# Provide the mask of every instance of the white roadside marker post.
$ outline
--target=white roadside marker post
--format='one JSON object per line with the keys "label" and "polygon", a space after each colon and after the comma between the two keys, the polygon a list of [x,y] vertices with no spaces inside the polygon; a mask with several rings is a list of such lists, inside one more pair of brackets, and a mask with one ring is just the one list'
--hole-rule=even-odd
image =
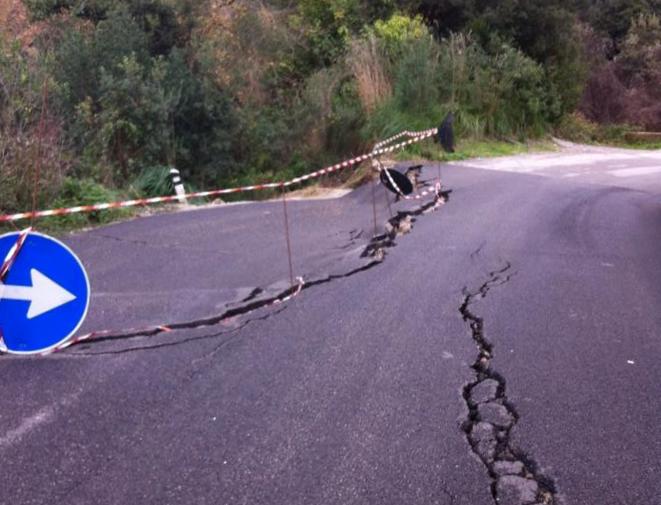
{"label": "white roadside marker post", "polygon": [[175,168],[171,168],[170,173],[176,194],[180,204],[187,204],[186,192],[181,178],[179,170]]}

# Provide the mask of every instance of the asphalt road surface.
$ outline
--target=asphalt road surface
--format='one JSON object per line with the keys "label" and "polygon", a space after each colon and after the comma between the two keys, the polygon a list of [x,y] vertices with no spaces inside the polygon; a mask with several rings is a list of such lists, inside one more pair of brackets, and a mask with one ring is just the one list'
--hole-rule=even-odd
{"label": "asphalt road surface", "polygon": [[[415,217],[411,232],[383,242],[385,256],[360,257],[374,234],[371,186],[364,187],[338,200],[289,202],[294,273],[306,277],[306,288],[294,299],[200,326],[199,320],[284,292],[289,278],[281,202],[219,207],[140,219],[65,238],[89,268],[94,296],[86,330],[111,329],[116,337],[83,344],[46,358],[0,358],[0,452],[3,504],[299,504],[486,505],[490,504],[661,505],[661,208],[661,153],[571,147],[559,153],[443,165],[443,185],[452,192],[447,203]],[[140,337],[121,336],[131,326],[187,321],[191,328]],[[378,233],[390,215],[382,187],[376,188]],[[393,203],[393,212],[414,211],[425,202]],[[436,177],[436,165],[425,167],[425,178]]]}

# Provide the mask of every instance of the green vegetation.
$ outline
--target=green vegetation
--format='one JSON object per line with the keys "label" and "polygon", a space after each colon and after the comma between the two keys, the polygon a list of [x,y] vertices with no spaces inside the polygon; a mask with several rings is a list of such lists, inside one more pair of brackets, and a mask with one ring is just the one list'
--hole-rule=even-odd
{"label": "green vegetation", "polygon": [[557,147],[553,142],[545,140],[536,140],[528,142],[510,141],[502,141],[486,139],[467,139],[457,146],[456,152],[449,154],[445,153],[440,147],[434,144],[421,144],[412,146],[394,156],[398,161],[419,160],[446,161],[461,161],[474,158],[489,158],[503,156],[511,156],[535,152],[555,151]]}
{"label": "green vegetation", "polygon": [[608,145],[640,149],[657,149],[661,148],[661,142],[655,141],[635,140],[631,134],[640,130],[634,126],[625,124],[602,124],[591,121],[587,119],[581,113],[567,114],[559,123],[556,128],[556,132],[560,137],[568,139],[581,143],[591,143]]}
{"label": "green vegetation", "polygon": [[[452,160],[474,155],[511,154],[525,150],[528,142],[553,132],[583,142],[621,142],[631,129],[661,129],[661,33],[659,0],[504,1],[468,0],[302,0],[298,2],[239,0],[0,0],[19,5],[25,22],[0,22],[0,212],[171,192],[167,167],[177,166],[186,182],[197,188],[254,183],[295,176],[326,163],[366,150],[374,140],[403,130],[434,127],[449,110],[455,112],[459,151]],[[437,149],[424,144],[404,154],[438,158]],[[106,215],[63,217],[73,225],[104,220]]]}

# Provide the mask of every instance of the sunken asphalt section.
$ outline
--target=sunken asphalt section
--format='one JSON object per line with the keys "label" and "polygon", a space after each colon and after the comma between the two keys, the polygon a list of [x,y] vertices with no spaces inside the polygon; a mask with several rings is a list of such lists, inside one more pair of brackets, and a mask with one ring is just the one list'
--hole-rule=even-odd
{"label": "sunken asphalt section", "polygon": [[[246,300],[257,304],[283,293],[290,287],[283,204],[280,200],[248,204],[232,205],[150,217],[117,224],[66,237],[65,241],[75,250],[88,269],[93,290],[89,314],[80,334],[103,329],[120,333],[128,328],[187,322],[194,326],[196,321],[225,314],[229,310],[244,306]],[[373,262],[373,258],[362,255],[374,235],[374,217],[372,189],[368,184],[341,199],[289,201],[288,208],[294,276],[303,276],[307,284],[325,280],[361,269]],[[403,202],[395,208],[393,194],[386,199],[386,192],[380,186],[376,192],[377,235],[385,233],[386,222],[398,212],[417,208],[420,202]]]}
{"label": "sunken asphalt section", "polygon": [[[656,364],[661,350],[661,264],[660,257],[661,197],[658,193],[552,177],[460,167],[444,167],[444,183],[452,191],[449,202],[432,212],[414,217],[412,233],[383,241],[387,247],[384,262],[361,256],[371,234],[371,197],[364,189],[335,202],[300,202],[292,205],[300,223],[324,246],[334,244],[338,249],[317,255],[302,228],[291,237],[299,247],[297,272],[327,282],[312,284],[292,301],[222,320],[218,324],[138,338],[121,338],[81,345],[47,359],[0,359],[0,450],[4,478],[3,503],[424,504],[659,504],[661,371]],[[166,295],[186,306],[178,316],[192,317],[207,309],[214,279],[236,275],[233,291],[217,309],[261,285],[241,278],[241,268],[255,275],[260,267],[231,267],[217,259],[220,251],[239,246],[243,258],[273,252],[269,272],[282,267],[263,287],[287,277],[283,238],[271,233],[270,204],[205,210],[134,221],[68,239],[85,258],[99,283],[122,272],[148,287],[164,286],[178,266],[163,267],[168,251],[189,247],[191,294],[199,283],[209,282],[209,293],[190,298],[183,291]],[[144,306],[133,290],[127,302],[100,306],[97,322],[124,327],[143,311],[162,310],[163,300],[150,304],[146,288]],[[131,230],[112,242],[121,246],[125,267],[113,269],[94,235],[116,233]],[[142,236],[178,237],[177,247],[149,246],[153,270],[138,271]],[[224,221],[229,230],[223,236],[213,223],[240,208],[242,217]],[[335,228],[311,228],[333,212],[341,216]],[[120,291],[108,279],[108,301]],[[186,231],[209,242],[185,241]],[[258,226],[259,233],[247,235],[244,225]],[[260,249],[252,246],[256,235],[266,240]]]}

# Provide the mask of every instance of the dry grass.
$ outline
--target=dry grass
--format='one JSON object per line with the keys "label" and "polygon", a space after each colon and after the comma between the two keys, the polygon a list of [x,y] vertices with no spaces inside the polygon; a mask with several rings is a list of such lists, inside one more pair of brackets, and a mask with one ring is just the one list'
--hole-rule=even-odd
{"label": "dry grass", "polygon": [[392,86],[386,70],[386,58],[375,37],[371,35],[365,39],[356,39],[352,41],[347,60],[350,70],[355,77],[361,102],[365,111],[369,113],[392,96]]}
{"label": "dry grass", "polygon": [[[351,171],[351,175],[342,183],[342,187],[354,189],[359,187],[373,180],[378,178],[378,172],[372,168],[371,162],[364,162],[358,166],[358,167]],[[388,158],[380,158],[380,162],[384,168],[393,168],[396,163],[394,159]]]}
{"label": "dry grass", "polygon": [[8,42],[17,39],[22,39],[26,31],[29,27],[29,24],[26,10],[21,0],[0,0],[0,37],[4,38]]}

